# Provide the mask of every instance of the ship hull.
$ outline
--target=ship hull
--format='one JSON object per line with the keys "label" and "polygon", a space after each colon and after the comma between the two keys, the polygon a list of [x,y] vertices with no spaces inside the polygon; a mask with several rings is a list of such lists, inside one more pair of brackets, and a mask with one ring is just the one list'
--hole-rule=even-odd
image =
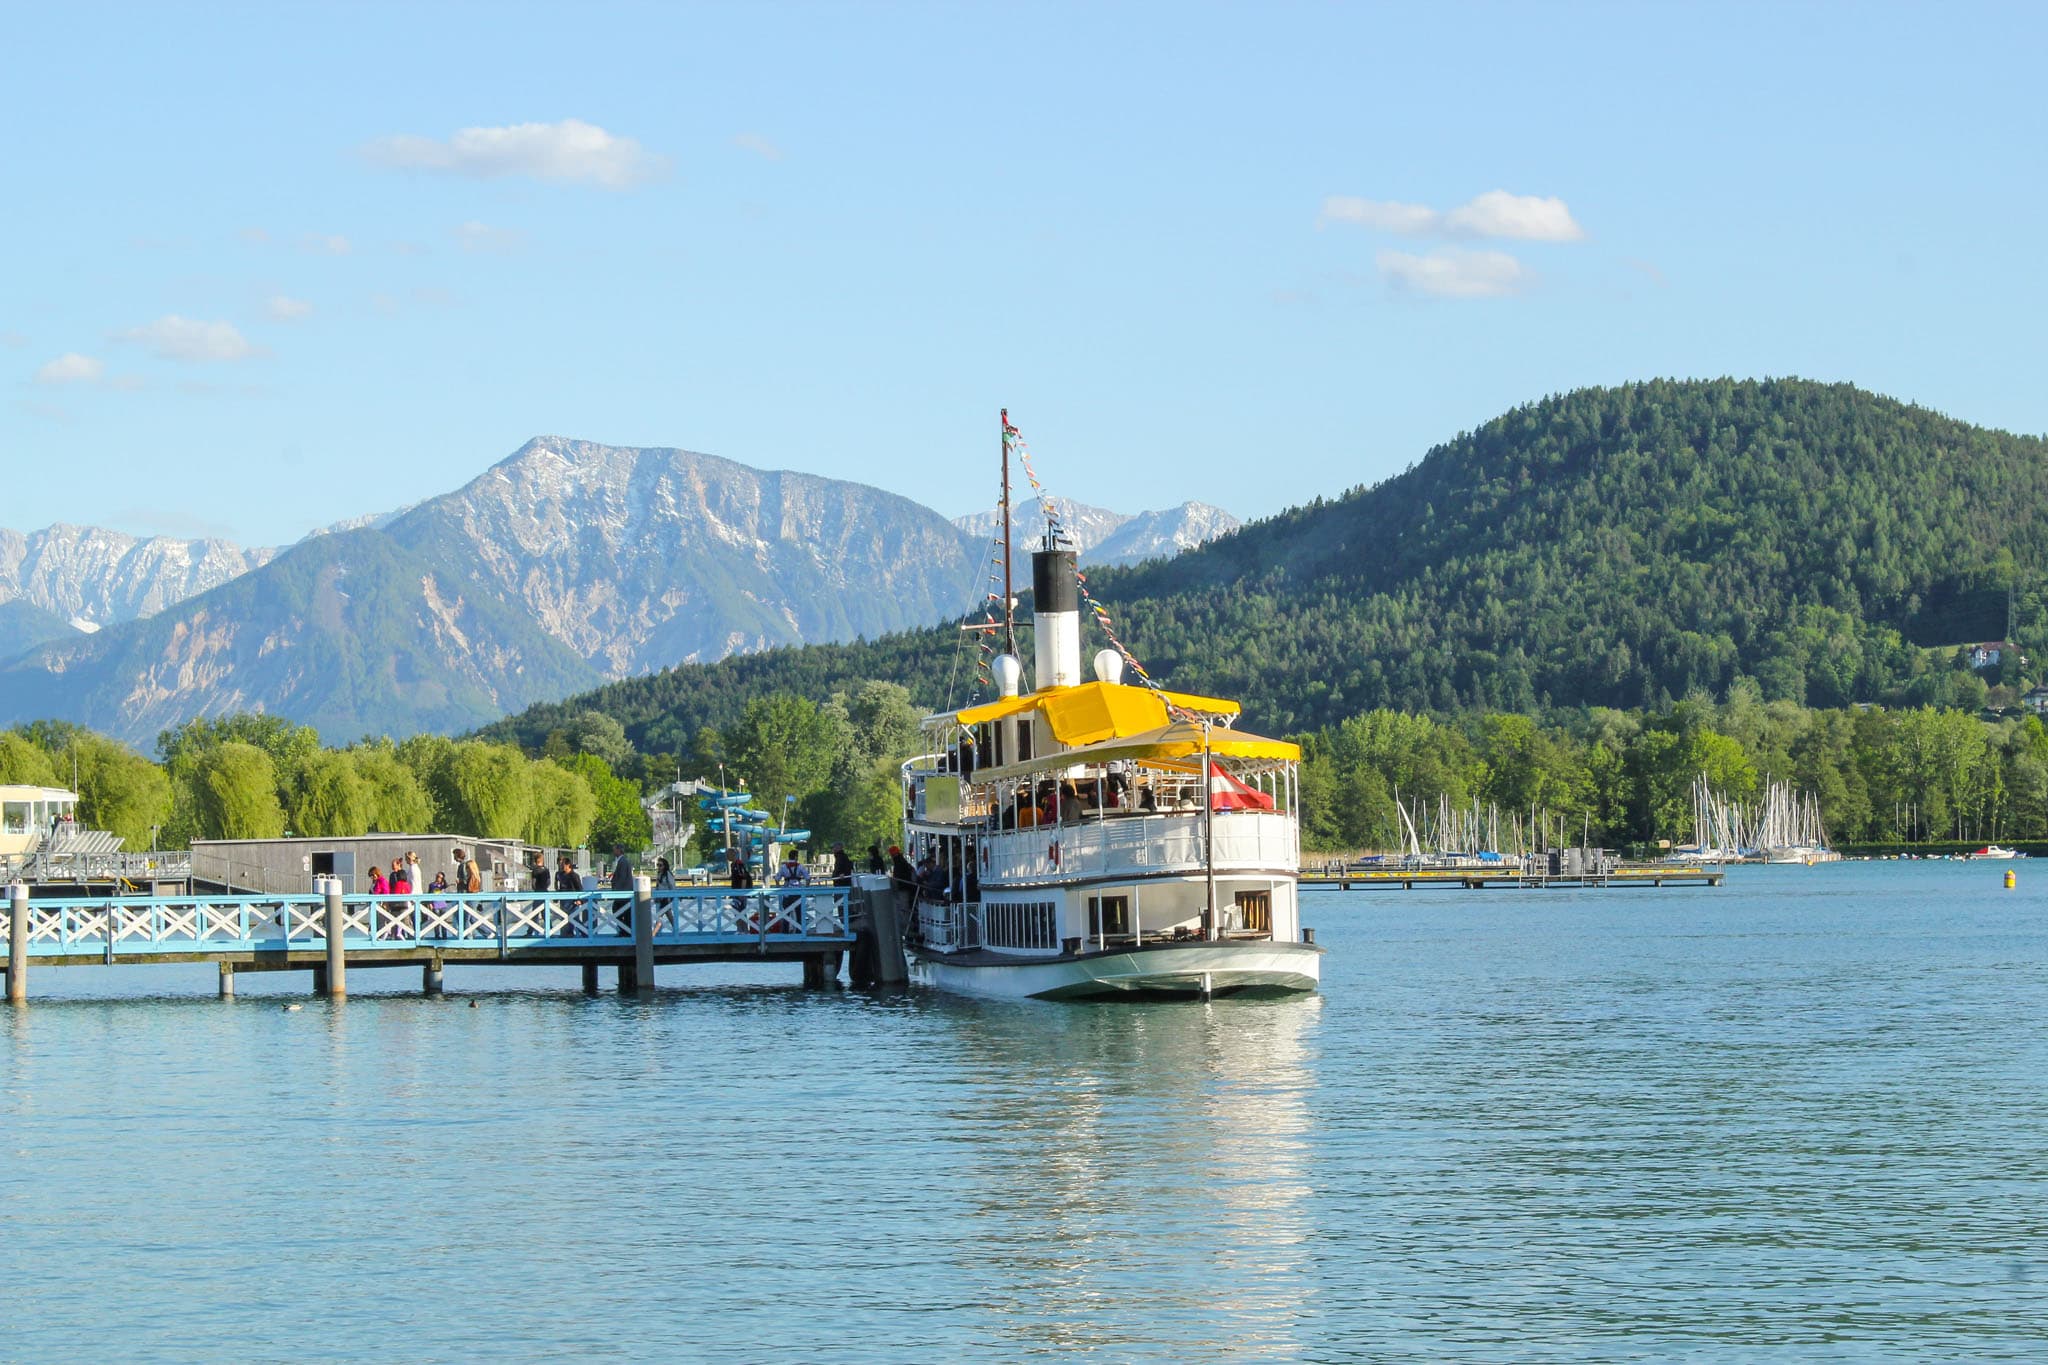
{"label": "ship hull", "polygon": [[1165,943],[1136,948],[1057,957],[1033,958],[986,952],[945,954],[913,949],[910,966],[913,981],[941,989],[994,998],[1081,999],[1212,996],[1244,993],[1279,994],[1315,991],[1319,983],[1322,948],[1312,944],[1225,940]]}

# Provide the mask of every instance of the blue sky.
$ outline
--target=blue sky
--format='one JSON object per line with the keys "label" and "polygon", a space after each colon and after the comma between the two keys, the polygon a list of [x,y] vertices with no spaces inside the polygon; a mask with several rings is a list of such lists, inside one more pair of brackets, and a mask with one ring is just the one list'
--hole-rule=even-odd
{"label": "blue sky", "polygon": [[991,504],[995,409],[1009,405],[1055,492],[1128,511],[1197,498],[1252,516],[1393,474],[1441,440],[1544,393],[1641,377],[1794,374],[1851,381],[2008,430],[2048,429],[2042,350],[2044,174],[2039,8],[1332,5],[105,6],[13,7],[6,23],[8,213],[0,217],[0,443],[12,476],[0,524],[26,531],[57,520],[265,543],[451,490],[538,433],[690,449],[883,485],[955,515]]}

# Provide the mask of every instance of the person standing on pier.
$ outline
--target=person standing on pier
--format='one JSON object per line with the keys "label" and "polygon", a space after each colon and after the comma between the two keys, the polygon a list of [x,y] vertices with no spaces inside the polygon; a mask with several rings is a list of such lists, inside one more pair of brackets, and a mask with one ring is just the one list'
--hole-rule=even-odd
{"label": "person standing on pier", "polygon": [[871,874],[881,874],[887,870],[888,865],[881,851],[879,841],[873,841],[867,853],[867,871]]}
{"label": "person standing on pier", "polygon": [[834,843],[832,851],[832,880],[834,885],[842,887],[851,887],[854,873],[854,865],[843,843]]}
{"label": "person standing on pier", "polygon": [[554,878],[554,889],[558,892],[582,891],[583,887],[570,856],[565,852],[560,858]]}
{"label": "person standing on pier", "polygon": [[537,849],[532,852],[531,862],[528,869],[534,891],[545,892],[551,890],[551,875],[543,853]]}
{"label": "person standing on pier", "polygon": [[634,868],[622,843],[613,843],[612,848],[614,859],[609,881],[610,889],[616,891],[629,891],[633,889]]}
{"label": "person standing on pier", "polygon": [[464,849],[456,848],[453,855],[458,871],[457,881],[459,890],[466,893],[477,893],[482,890],[480,868],[476,861],[468,855]]}

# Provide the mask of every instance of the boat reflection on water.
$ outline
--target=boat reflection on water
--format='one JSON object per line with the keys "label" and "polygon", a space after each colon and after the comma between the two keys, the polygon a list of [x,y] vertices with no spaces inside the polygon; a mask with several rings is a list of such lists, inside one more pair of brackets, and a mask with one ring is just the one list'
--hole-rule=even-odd
{"label": "boat reflection on water", "polygon": [[1324,1001],[1318,995],[1212,1005],[1100,1004],[1085,1009],[956,1000],[933,1001],[948,1016],[940,1032],[956,1050],[959,1102],[933,1118],[936,1127],[966,1140],[940,1183],[957,1192],[968,1237],[958,1247],[961,1268],[1002,1330],[999,1349],[1118,1352],[1178,1345],[1207,1356],[1292,1355],[1304,1347],[1298,1333],[1314,1293],[1310,1170],[1314,1029]]}

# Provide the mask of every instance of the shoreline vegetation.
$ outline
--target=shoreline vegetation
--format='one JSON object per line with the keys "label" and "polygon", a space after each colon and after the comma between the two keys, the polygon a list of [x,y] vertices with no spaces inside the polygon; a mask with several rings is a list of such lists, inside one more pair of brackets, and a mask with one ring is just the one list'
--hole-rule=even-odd
{"label": "shoreline vegetation", "polygon": [[[731,726],[698,728],[684,752],[641,752],[619,720],[592,709],[571,713],[533,745],[432,735],[325,746],[313,728],[259,713],[196,719],[159,736],[154,760],[77,725],[45,721],[0,732],[0,782],[78,788],[83,822],[121,835],[131,849],[184,847],[192,839],[442,831],[547,845],[646,848],[652,835],[642,797],[689,777],[745,787],[764,805],[814,833],[811,846],[860,849],[898,837],[898,763],[918,749],[920,708],[902,685],[871,680],[819,702],[786,692],[754,697]],[[1304,853],[1407,847],[1396,798],[1410,807],[1498,810],[1503,825],[1530,812],[1567,842],[1641,852],[1690,837],[1695,778],[1729,799],[1750,800],[1774,780],[1814,794],[1832,845],[1843,852],[1967,852],[1990,842],[2048,854],[2048,730],[2037,716],[1985,718],[1977,712],[1929,707],[1822,709],[1763,699],[1759,685],[1741,678],[1720,701],[1699,695],[1654,711],[1590,707],[1531,715],[1490,711],[1435,715],[1376,710],[1291,737],[1301,743]],[[714,834],[693,844],[699,859],[718,842]]]}

